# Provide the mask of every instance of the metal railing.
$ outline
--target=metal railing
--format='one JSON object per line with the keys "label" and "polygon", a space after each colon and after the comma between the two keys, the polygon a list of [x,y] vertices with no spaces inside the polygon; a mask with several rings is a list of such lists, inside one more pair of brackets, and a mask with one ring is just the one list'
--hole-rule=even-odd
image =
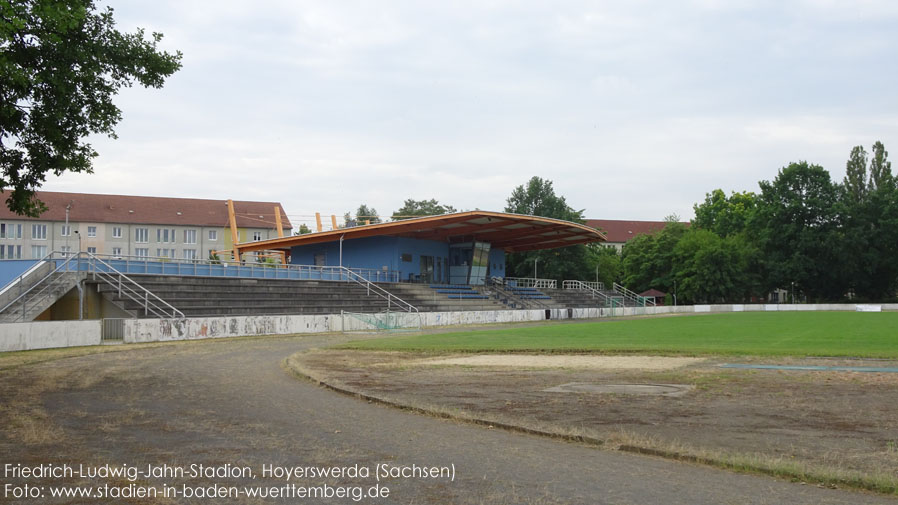
{"label": "metal railing", "polygon": [[[26,289],[22,289],[19,295],[0,309],[0,315],[14,310],[17,315],[12,321],[25,320],[29,309],[34,309],[43,297],[52,295],[57,288],[71,282],[71,278],[64,274],[84,272],[116,288],[120,297],[126,297],[140,304],[145,314],[165,318],[184,317],[183,313],[128,277],[108,263],[90,253],[83,252],[75,254],[54,251],[38,261],[39,266],[49,263],[55,267],[47,274]],[[23,287],[28,273],[36,270],[32,268],[7,287],[7,289],[14,289],[17,282]],[[21,304],[21,308],[14,307],[17,303]]]}
{"label": "metal railing", "polygon": [[587,287],[591,289],[600,291],[605,290],[605,286],[603,282],[597,281],[564,280],[562,284],[562,288],[566,290],[570,289],[581,290],[581,285]]}
{"label": "metal railing", "polygon": [[[59,274],[67,271],[68,265],[75,257],[69,258],[60,263],[58,258],[54,257],[55,251],[51,253],[41,259],[33,266],[4,288],[3,293],[18,288],[19,294],[0,309],[0,314],[17,314],[8,322],[25,321],[29,310],[35,308],[44,296],[51,296],[57,288],[61,287],[65,282],[70,282],[70,278]],[[26,288],[25,285],[26,280],[30,280],[31,275],[39,271],[41,267],[49,264],[53,269]],[[15,307],[18,303],[21,307]]]}
{"label": "metal railing", "polygon": [[345,279],[360,285],[366,287],[369,297],[372,292],[376,295],[387,300],[388,304],[388,310],[392,309],[394,303],[399,307],[408,312],[419,312],[417,308],[409,303],[394,295],[385,289],[377,285],[346,267],[332,267],[335,268],[341,268],[345,275]]}
{"label": "metal railing", "polygon": [[508,300],[513,302],[522,309],[533,308],[548,308],[548,305],[539,300],[533,299],[525,299],[513,290],[506,288],[507,284],[506,285],[507,278],[504,279],[500,277],[491,277],[487,280],[489,288],[497,292],[497,297],[500,295]]}
{"label": "metal railing", "polygon": [[[591,284],[598,284],[596,283],[592,283],[576,280],[565,280],[563,283],[563,289],[568,290],[572,290],[585,291],[591,294],[595,298],[600,299],[605,306],[614,306],[614,297],[609,296],[590,285]],[[600,284],[604,286],[602,283],[597,283]]]}
{"label": "metal railing", "polygon": [[95,255],[119,270],[129,274],[177,275],[208,277],[230,277],[276,279],[341,281],[349,281],[346,271],[372,282],[400,282],[400,275],[399,271],[331,266],[301,265],[247,262],[236,262],[223,260],[181,259],[162,257],[110,255]]}
{"label": "metal railing", "polygon": [[614,291],[621,293],[626,299],[633,301],[635,305],[643,307],[648,306],[655,306],[655,302],[653,298],[649,297],[645,297],[638,294],[615,282],[613,286]]}
{"label": "metal railing", "polygon": [[88,271],[94,279],[98,279],[115,288],[119,298],[127,298],[142,305],[145,316],[153,315],[160,318],[185,318],[183,313],[118,270],[109,263],[90,253],[78,253],[79,261],[78,265],[80,270],[81,265],[80,256],[87,255]]}
{"label": "metal railing", "polygon": [[505,277],[505,284],[509,286],[514,286],[524,288],[553,289],[557,289],[557,280],[553,279],[525,278],[513,277]]}

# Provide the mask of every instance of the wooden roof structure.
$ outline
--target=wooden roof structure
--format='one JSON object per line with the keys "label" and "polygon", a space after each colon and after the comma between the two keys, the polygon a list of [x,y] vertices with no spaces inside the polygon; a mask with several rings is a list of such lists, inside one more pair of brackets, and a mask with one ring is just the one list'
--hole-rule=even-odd
{"label": "wooden roof structure", "polygon": [[478,210],[380,223],[260,241],[237,244],[240,253],[267,250],[288,249],[292,247],[337,241],[379,236],[388,236],[456,243],[479,241],[490,242],[493,248],[501,248],[508,252],[518,252],[562,247],[591,242],[605,241],[604,233],[585,225],[557,219],[534,216],[484,211]]}

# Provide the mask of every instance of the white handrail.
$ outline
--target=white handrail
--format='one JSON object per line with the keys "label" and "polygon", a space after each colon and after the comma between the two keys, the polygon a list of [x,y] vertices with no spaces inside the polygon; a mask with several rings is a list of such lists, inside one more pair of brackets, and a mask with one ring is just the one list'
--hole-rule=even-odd
{"label": "white handrail", "polygon": [[618,292],[624,295],[624,297],[629,299],[638,305],[641,301],[644,306],[648,305],[655,306],[654,299],[650,297],[646,297],[642,296],[615,282],[613,285],[613,289]]}
{"label": "white handrail", "polygon": [[505,277],[505,285],[509,285],[514,282],[514,286],[525,288],[550,289],[556,289],[557,285],[557,280],[553,279],[527,278],[513,277]]}
{"label": "white handrail", "polygon": [[389,292],[385,289],[373,283],[346,267],[337,267],[342,269],[346,273],[348,279],[368,289],[369,296],[372,290],[379,296],[386,299],[388,303],[388,309],[390,309],[394,299],[400,307],[404,306],[406,311],[419,313],[419,310],[414,306]]}
{"label": "white handrail", "polygon": [[598,290],[590,286],[586,282],[577,280],[564,280],[563,285],[564,289],[574,289],[591,293],[595,297],[599,297],[608,307],[612,302],[612,298]]}

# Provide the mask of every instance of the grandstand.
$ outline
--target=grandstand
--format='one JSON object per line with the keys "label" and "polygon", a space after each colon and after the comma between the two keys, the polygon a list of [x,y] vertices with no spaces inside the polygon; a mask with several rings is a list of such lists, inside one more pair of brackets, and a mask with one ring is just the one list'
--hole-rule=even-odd
{"label": "grandstand", "polygon": [[[585,226],[547,218],[475,211],[239,244],[240,260],[223,261],[53,253],[40,260],[3,263],[0,273],[8,281],[0,293],[0,322],[72,319],[141,318],[172,318],[243,315],[372,313],[385,312],[437,312],[551,308],[611,307],[646,303],[617,286],[608,290],[597,284],[568,279],[560,285],[553,279],[505,278],[504,273],[505,253],[602,240],[602,234]],[[244,254],[278,250],[291,259],[290,264],[264,264],[244,261]],[[339,255],[330,254],[336,246]]]}

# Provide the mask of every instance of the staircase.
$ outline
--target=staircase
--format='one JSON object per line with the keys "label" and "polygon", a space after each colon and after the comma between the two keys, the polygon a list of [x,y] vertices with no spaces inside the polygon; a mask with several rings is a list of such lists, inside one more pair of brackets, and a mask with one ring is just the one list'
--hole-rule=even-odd
{"label": "staircase", "polygon": [[[434,285],[410,283],[383,284],[387,289],[416,307],[422,312],[478,311],[487,310],[502,310],[508,308],[500,301],[492,297],[488,288],[463,285]],[[448,291],[443,293],[438,291]]]}
{"label": "staircase", "polygon": [[[364,313],[391,311],[406,311],[406,307],[398,305],[395,299],[389,301],[363,286],[351,282],[268,279],[228,278],[149,275],[132,275],[141,285],[178,308],[187,317],[247,315],[302,314],[338,314],[342,311]],[[132,300],[119,297],[112,286],[100,283],[97,287],[104,296],[141,317],[139,304]]]}

